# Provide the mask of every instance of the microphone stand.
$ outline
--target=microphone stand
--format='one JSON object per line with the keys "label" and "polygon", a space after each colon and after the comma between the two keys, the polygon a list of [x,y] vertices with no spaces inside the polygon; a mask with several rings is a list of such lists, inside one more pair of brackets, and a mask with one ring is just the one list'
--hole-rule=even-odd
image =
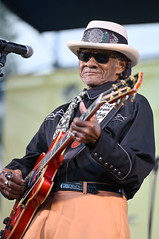
{"label": "microphone stand", "polygon": [[4,75],[2,72],[2,67],[4,67],[6,62],[6,57],[8,53],[4,52],[5,51],[0,51],[0,77],[3,77]]}
{"label": "microphone stand", "polygon": [[153,214],[154,208],[155,195],[156,191],[156,184],[157,178],[158,164],[159,158],[156,158],[154,169],[153,171],[154,171],[152,183],[152,187],[150,201],[149,215],[148,226],[148,239],[151,239],[152,229]]}
{"label": "microphone stand", "polygon": [[[2,67],[4,67],[5,66],[7,53],[3,51],[0,50],[0,77],[3,77],[4,75],[2,72]],[[1,202],[1,194],[0,196],[0,204]]]}

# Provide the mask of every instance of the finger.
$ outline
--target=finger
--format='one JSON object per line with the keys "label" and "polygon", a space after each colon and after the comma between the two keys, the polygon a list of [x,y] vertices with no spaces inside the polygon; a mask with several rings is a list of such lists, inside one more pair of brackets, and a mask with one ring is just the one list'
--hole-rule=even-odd
{"label": "finger", "polygon": [[[85,103],[81,101],[79,107],[81,114],[84,114],[87,110],[87,109],[84,104]],[[92,116],[91,116],[90,120],[92,121],[93,119],[96,123],[97,122],[97,118],[95,114]]]}
{"label": "finger", "polygon": [[0,191],[3,191],[4,187],[5,189],[9,181],[8,180],[2,172],[0,175]]}
{"label": "finger", "polygon": [[8,181],[5,185],[5,182],[2,190],[2,191],[9,199],[21,197],[19,196],[22,195],[22,194],[24,190],[24,185],[19,184],[21,183],[17,184],[13,181],[9,180],[6,181]]}
{"label": "finger", "polygon": [[83,101],[81,101],[79,107],[81,114],[84,114],[87,110],[87,108],[85,106]]}
{"label": "finger", "polygon": [[78,133],[83,132],[83,131],[86,127],[86,121],[83,121],[78,118],[75,118],[72,123],[71,125],[71,129],[70,127],[73,137],[74,135],[76,138]]}
{"label": "finger", "polygon": [[20,181],[23,181],[22,174],[22,173],[19,169],[15,170],[10,170],[6,168],[4,168],[1,173],[0,175],[4,178],[5,177],[9,180],[17,181],[18,179],[18,183]]}
{"label": "finger", "polygon": [[24,188],[24,184],[22,184],[18,183],[18,184],[13,181],[8,181],[7,187],[9,191],[9,192],[14,193],[15,191],[15,194],[21,194],[23,192]]}
{"label": "finger", "polygon": [[22,177],[22,173],[21,170],[17,169],[13,171],[16,172],[14,173]]}
{"label": "finger", "polygon": [[4,184],[1,186],[1,192],[5,197],[9,199],[13,199],[17,198],[21,196],[23,192],[24,191],[22,186],[18,185],[14,185],[14,183],[10,181],[9,180],[7,184],[2,183]]}
{"label": "finger", "polygon": [[24,184],[24,181],[22,177],[22,172],[18,169],[19,170],[15,170],[12,172],[12,176],[10,180],[11,181],[15,183],[15,184],[22,185]]}
{"label": "finger", "polygon": [[1,172],[0,177],[0,190],[3,195],[9,199],[13,199],[17,198],[23,193],[24,189],[24,180],[22,178],[22,174],[20,170],[9,170],[5,169]]}
{"label": "finger", "polygon": [[13,174],[9,172],[8,172],[3,175],[6,176],[2,179],[4,179],[3,183],[2,188],[8,189],[8,191],[12,192],[16,191],[14,192],[21,193],[23,191],[24,185],[24,180],[20,178],[22,177],[20,175],[18,179],[16,176],[16,174]]}
{"label": "finger", "polygon": [[6,188],[2,190],[4,191],[0,192],[2,193],[5,198],[6,196],[6,198],[11,200],[19,198],[21,195],[21,194],[15,192],[11,192]]}

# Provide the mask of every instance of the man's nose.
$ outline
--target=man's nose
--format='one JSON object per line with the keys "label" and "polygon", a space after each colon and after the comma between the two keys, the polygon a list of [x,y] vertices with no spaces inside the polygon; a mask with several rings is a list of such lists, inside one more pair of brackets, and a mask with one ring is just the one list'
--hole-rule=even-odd
{"label": "man's nose", "polygon": [[90,67],[93,66],[97,66],[98,63],[97,62],[93,56],[86,62],[86,65]]}

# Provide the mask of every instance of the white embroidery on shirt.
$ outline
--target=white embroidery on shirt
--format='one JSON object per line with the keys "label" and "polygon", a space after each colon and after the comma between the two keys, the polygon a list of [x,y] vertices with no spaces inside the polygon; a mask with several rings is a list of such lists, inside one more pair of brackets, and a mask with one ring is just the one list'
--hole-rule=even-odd
{"label": "white embroidery on shirt", "polygon": [[122,114],[117,114],[112,120],[113,121],[115,120],[123,122],[128,118],[125,116],[120,115]]}
{"label": "white embroidery on shirt", "polygon": [[53,120],[58,116],[62,117],[64,115],[64,111],[65,110],[61,109],[55,113],[53,113],[53,112],[48,115],[45,119],[46,120]]}

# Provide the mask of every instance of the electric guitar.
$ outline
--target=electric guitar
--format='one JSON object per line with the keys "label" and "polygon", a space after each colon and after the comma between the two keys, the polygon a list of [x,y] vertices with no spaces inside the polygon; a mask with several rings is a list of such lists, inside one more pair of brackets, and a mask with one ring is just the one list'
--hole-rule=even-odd
{"label": "electric guitar", "polygon": [[[41,204],[45,201],[49,194],[53,186],[56,173],[62,163],[63,159],[63,154],[67,146],[73,141],[73,137],[69,130],[66,133],[60,132],[52,143],[49,149],[46,153],[42,153],[39,158],[36,164],[32,170],[25,179],[25,187],[24,194],[18,199],[16,201],[11,212],[10,216],[4,219],[5,228],[0,233],[0,239],[21,239],[28,227],[36,211]],[[117,105],[125,102],[127,97],[132,97],[132,101],[135,96],[138,89],[142,83],[143,73],[140,71],[137,75],[131,76],[124,80],[119,81],[119,83],[113,84],[110,89],[100,94],[99,96],[81,117],[82,120],[89,120],[101,106],[105,103],[114,103]]]}

